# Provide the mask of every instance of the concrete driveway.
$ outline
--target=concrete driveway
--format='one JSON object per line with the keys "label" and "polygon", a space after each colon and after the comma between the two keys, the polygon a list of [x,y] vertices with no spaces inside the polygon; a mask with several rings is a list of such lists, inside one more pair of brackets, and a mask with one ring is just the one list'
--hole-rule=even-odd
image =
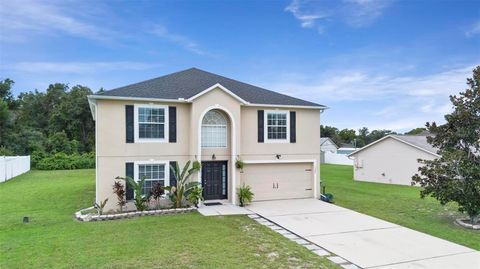
{"label": "concrete driveway", "polygon": [[362,268],[396,269],[405,268],[464,269],[480,269],[480,252],[448,241],[350,210],[314,199],[292,199],[290,200],[283,200],[256,202],[251,204],[248,209],[309,241],[316,244]]}

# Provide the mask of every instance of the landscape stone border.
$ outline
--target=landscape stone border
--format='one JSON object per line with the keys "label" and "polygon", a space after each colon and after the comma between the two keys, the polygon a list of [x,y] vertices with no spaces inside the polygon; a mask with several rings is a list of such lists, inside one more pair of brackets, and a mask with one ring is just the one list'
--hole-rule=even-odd
{"label": "landscape stone border", "polygon": [[248,217],[256,221],[256,222],[269,228],[287,238],[306,248],[311,251],[315,254],[319,256],[326,257],[327,259],[345,269],[359,269],[361,268],[341,257],[336,255],[300,236],[265,218],[260,215],[256,214],[249,214]]}
{"label": "landscape stone border", "polygon": [[79,211],[75,212],[74,216],[76,220],[84,222],[99,221],[113,220],[130,218],[143,216],[166,215],[178,214],[196,211],[198,209],[191,207],[185,208],[163,209],[157,210],[135,211],[121,213],[107,214],[100,215],[93,213],[82,214],[82,211],[85,211],[95,209],[92,207],[84,209]]}
{"label": "landscape stone border", "polygon": [[457,219],[455,220],[456,224],[457,224],[465,228],[476,230],[480,230],[480,224],[478,224],[472,225],[468,219]]}

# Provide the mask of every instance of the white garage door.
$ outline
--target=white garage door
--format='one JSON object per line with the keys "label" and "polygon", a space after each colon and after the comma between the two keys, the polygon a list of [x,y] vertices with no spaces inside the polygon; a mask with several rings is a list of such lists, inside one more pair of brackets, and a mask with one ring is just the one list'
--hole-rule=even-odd
{"label": "white garage door", "polygon": [[254,194],[254,201],[298,198],[308,198],[313,197],[313,178],[312,172],[313,168],[311,163],[284,163],[280,164],[245,164],[242,175],[242,181],[251,187]]}

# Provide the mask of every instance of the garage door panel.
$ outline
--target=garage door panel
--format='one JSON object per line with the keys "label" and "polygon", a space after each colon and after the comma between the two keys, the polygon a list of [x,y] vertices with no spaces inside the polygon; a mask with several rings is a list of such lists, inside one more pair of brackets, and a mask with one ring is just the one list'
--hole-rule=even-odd
{"label": "garage door panel", "polygon": [[243,182],[251,187],[254,194],[254,201],[298,198],[308,198],[313,197],[313,188],[312,167],[312,163],[297,163],[287,164],[284,163],[280,164],[246,164],[242,176]]}

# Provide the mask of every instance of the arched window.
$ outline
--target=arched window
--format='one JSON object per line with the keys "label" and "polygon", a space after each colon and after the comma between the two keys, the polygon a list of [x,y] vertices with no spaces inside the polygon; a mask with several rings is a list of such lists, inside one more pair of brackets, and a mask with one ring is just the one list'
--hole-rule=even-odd
{"label": "arched window", "polygon": [[207,112],[202,120],[202,125],[201,142],[202,148],[222,148],[227,147],[227,122],[224,116],[218,111],[214,110],[211,110]]}

